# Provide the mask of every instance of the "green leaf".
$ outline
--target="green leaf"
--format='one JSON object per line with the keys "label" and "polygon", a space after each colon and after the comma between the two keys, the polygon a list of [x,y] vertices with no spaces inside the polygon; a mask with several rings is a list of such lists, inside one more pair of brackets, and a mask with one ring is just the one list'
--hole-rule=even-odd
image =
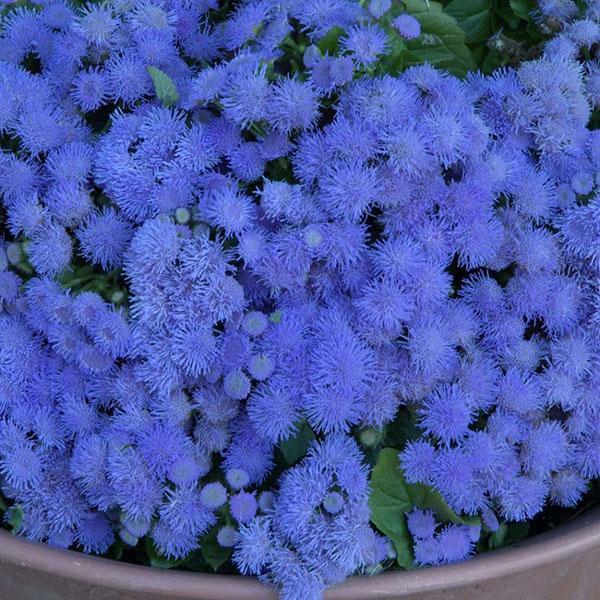
{"label": "green leaf", "polygon": [[308,424],[304,421],[298,428],[296,433],[287,438],[280,443],[279,448],[285,459],[288,464],[291,465],[295,463],[305,455],[311,441],[315,439],[314,433]]}
{"label": "green leaf", "polygon": [[157,97],[158,97],[164,106],[173,106],[179,99],[179,95],[173,80],[165,73],[161,70],[150,65],[147,69],[153,81]]}
{"label": "green leaf", "polygon": [[503,546],[506,535],[508,529],[506,523],[501,523],[496,531],[492,533],[488,541],[489,549],[495,549],[499,548]]}
{"label": "green leaf", "polygon": [[458,24],[465,33],[466,44],[477,44],[486,42],[492,33],[492,8],[493,4],[492,0],[453,0],[443,8],[445,12],[455,18]]}
{"label": "green leaf", "polygon": [[472,524],[467,522],[453,511],[438,492],[422,484],[407,484],[411,500],[415,508],[433,510],[440,521],[461,524]]}
{"label": "green leaf", "polygon": [[379,530],[390,538],[394,545],[397,555],[398,564],[406,569],[413,568],[413,561],[412,540],[406,524],[405,513],[411,511],[413,507],[405,482],[399,467],[397,450],[386,448],[381,451],[376,464],[372,471],[370,483],[371,489],[369,504],[372,522]]}
{"label": "green leaf", "polygon": [[181,559],[170,559],[160,554],[156,548],[151,538],[147,537],[146,540],[146,550],[149,558],[150,566],[163,569],[170,569],[178,566],[185,561],[185,558]]}
{"label": "green leaf", "polygon": [[536,6],[535,0],[509,0],[510,7],[515,15],[521,19],[527,21],[531,21],[531,12],[535,10]]}
{"label": "green leaf", "polygon": [[489,549],[496,549],[501,548],[522,540],[526,538],[529,532],[529,523],[516,522],[512,523],[502,522],[497,530],[493,532],[488,541]]}
{"label": "green leaf", "polygon": [[460,77],[464,76],[468,71],[475,70],[477,66],[466,43],[465,33],[452,15],[444,13],[441,3],[425,0],[403,0],[409,14],[416,18],[421,23],[421,35],[418,39],[407,41],[406,46],[409,51],[404,57],[404,67],[425,62],[429,62],[447,70]]}
{"label": "green leaf", "polygon": [[344,34],[344,30],[340,27],[334,27],[329,30],[321,40],[316,44],[320,51],[324,54],[327,52],[330,54],[334,54],[336,53],[340,37]]}
{"label": "green leaf", "polygon": [[417,423],[416,413],[410,410],[406,407],[401,407],[398,412],[394,420],[385,427],[385,440],[384,445],[396,448],[404,448],[405,444],[409,441],[418,439],[422,434],[422,430]]}
{"label": "green leaf", "polygon": [[489,51],[481,66],[481,70],[484,74],[489,75],[495,70],[499,68],[504,65],[504,61],[502,56],[499,52],[493,51]]}
{"label": "green leaf", "polygon": [[225,548],[220,545],[217,540],[217,528],[216,528],[202,539],[202,543],[200,551],[204,560],[212,567],[215,572],[224,564],[228,561],[232,553],[232,548]]}
{"label": "green leaf", "polygon": [[514,29],[518,27],[521,22],[521,20],[513,11],[507,1],[506,4],[502,4],[496,7],[496,13],[508,24],[510,28]]}
{"label": "green leaf", "polygon": [[438,492],[424,485],[408,483],[405,479],[399,464],[398,449],[386,448],[380,452],[377,462],[372,471],[370,483],[371,490],[369,505],[373,524],[391,539],[397,552],[399,565],[405,568],[411,568],[413,561],[411,536],[407,529],[405,513],[410,512],[415,508],[433,510],[440,521],[472,525],[480,523],[477,517],[462,518],[452,510]]}
{"label": "green leaf", "polygon": [[179,568],[182,570],[198,572],[207,572],[209,566],[203,557],[201,551],[199,550],[192,553]]}
{"label": "green leaf", "polygon": [[121,539],[117,539],[112,545],[109,549],[106,555],[109,558],[113,560],[121,560],[124,550],[124,544]]}
{"label": "green leaf", "polygon": [[8,506],[5,500],[1,494],[0,497],[0,512],[5,512],[8,508]]}
{"label": "green leaf", "polygon": [[480,69],[484,63],[490,51],[485,45],[478,45],[471,49],[473,58],[479,67]]}
{"label": "green leaf", "polygon": [[8,509],[6,521],[10,526],[13,531],[17,530],[21,527],[23,520],[23,513],[22,508],[18,505],[14,505]]}
{"label": "green leaf", "polygon": [[281,322],[282,314],[281,310],[275,310],[269,317],[269,321],[275,324],[279,324]]}

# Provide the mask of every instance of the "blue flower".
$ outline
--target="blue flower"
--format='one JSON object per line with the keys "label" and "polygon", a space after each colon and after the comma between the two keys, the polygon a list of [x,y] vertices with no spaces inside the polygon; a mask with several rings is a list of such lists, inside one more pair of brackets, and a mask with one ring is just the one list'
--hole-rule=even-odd
{"label": "blue flower", "polygon": [[230,187],[223,187],[209,195],[206,199],[207,204],[205,210],[208,221],[214,226],[221,227],[228,236],[241,233],[252,225],[254,214],[254,205],[248,196]]}
{"label": "blue flower", "polygon": [[379,200],[380,182],[374,169],[365,165],[358,160],[353,161],[337,161],[329,165],[320,183],[320,201],[324,209],[333,217],[343,221],[358,222],[372,204]]}
{"label": "blue flower", "polygon": [[239,569],[242,574],[258,574],[262,572],[264,566],[271,560],[271,556],[274,549],[274,542],[272,534],[270,530],[270,521],[268,517],[257,517],[246,524],[242,524],[239,530],[239,539],[234,554],[234,560]]}
{"label": "blue flower", "polygon": [[92,513],[82,522],[77,527],[75,533],[75,538],[86,553],[104,554],[112,544],[114,540],[114,535],[112,530],[110,521],[103,515],[98,513]]}
{"label": "blue flower", "polygon": [[432,539],[435,534],[437,524],[432,511],[424,511],[416,509],[407,514],[407,525],[413,537],[422,540]]}
{"label": "blue flower", "polygon": [[409,441],[400,455],[400,462],[404,473],[407,479],[411,483],[426,483],[430,484],[433,480],[432,478],[436,455],[436,450],[430,443],[424,440],[418,440],[416,441]]}
{"label": "blue flower", "polygon": [[12,422],[0,422],[2,435],[2,441],[0,445],[0,471],[8,484],[18,490],[24,490],[41,482],[44,461],[44,457],[34,446],[23,431],[19,430]]}
{"label": "blue flower", "polygon": [[269,440],[276,441],[288,437],[294,430],[300,414],[298,398],[288,389],[268,383],[258,387],[256,391],[250,396],[248,404],[248,415],[259,433]]}
{"label": "blue flower", "polygon": [[318,115],[318,96],[314,88],[308,83],[291,78],[281,80],[275,85],[269,106],[269,119],[275,128],[285,133],[289,133],[292,129],[308,129],[313,125]]}
{"label": "blue flower", "polygon": [[392,280],[384,278],[379,281],[374,281],[365,288],[356,302],[359,312],[364,320],[372,326],[380,330],[394,334],[399,334],[410,318],[414,309],[414,302],[412,294],[407,290],[400,287]]}
{"label": "blue flower", "polygon": [[566,250],[576,256],[589,259],[596,265],[600,265],[600,255],[597,250],[597,243],[600,233],[600,195],[591,200],[589,204],[581,206],[574,206],[567,209],[560,220],[560,230],[559,234]]}
{"label": "blue flower", "polygon": [[351,27],[346,35],[341,38],[341,45],[343,49],[350,52],[358,64],[364,66],[374,63],[380,55],[386,51],[388,42],[387,35],[384,30],[375,24],[362,24]]}
{"label": "blue flower", "polygon": [[499,495],[501,507],[501,514],[508,519],[516,521],[525,521],[541,510],[548,492],[549,484],[545,481],[519,475],[506,482],[506,487],[500,491]]}
{"label": "blue flower", "polygon": [[239,523],[246,523],[252,519],[256,515],[257,507],[257,503],[254,494],[241,491],[231,497],[229,503],[232,516]]}
{"label": "blue flower", "polygon": [[[417,428],[398,452],[404,479],[433,488],[456,514],[479,516],[491,531],[503,520],[531,520],[549,503],[575,507],[600,469],[599,419],[597,415],[600,237],[598,132],[589,130],[590,113],[598,106],[598,64],[584,55],[599,38],[599,11],[591,5],[581,20],[570,3],[542,2],[534,20],[558,19],[565,25],[539,59],[461,80],[426,63],[386,75],[388,48],[421,37],[421,22],[407,13],[390,13],[391,1],[309,0],[280,6],[272,0],[244,2],[225,12],[216,0],[89,3],[77,10],[61,0],[7,10],[0,38],[0,128],[5,144],[0,156],[0,186],[6,232],[0,247],[0,472],[3,493],[22,515],[16,534],[55,545],[104,554],[116,538],[133,547],[145,541],[161,556],[181,560],[213,541],[232,551],[237,569],[275,585],[283,598],[321,599],[325,588],[355,573],[379,569],[391,555],[388,541],[369,524],[369,474],[380,442],[411,412]],[[417,564],[446,564],[471,556],[481,528],[437,522],[434,513],[415,510],[406,515]],[[279,464],[307,436],[315,438],[293,465]],[[156,66],[169,78],[154,83],[146,67]]]}
{"label": "blue flower", "polygon": [[219,159],[219,153],[212,141],[206,128],[201,124],[194,123],[178,140],[176,154],[177,158],[186,168],[190,168],[200,173],[210,169],[216,165]]}
{"label": "blue flower", "polygon": [[324,313],[317,323],[317,333],[311,348],[309,371],[311,384],[318,390],[327,390],[338,391],[345,396],[353,397],[367,390],[373,376],[375,359],[372,350],[356,335],[343,315],[336,312]]}
{"label": "blue flower", "polygon": [[590,373],[595,359],[589,341],[583,332],[576,332],[572,334],[564,336],[552,342],[551,348],[554,361],[565,373],[572,375],[579,379]]}
{"label": "blue flower", "polygon": [[579,11],[575,3],[569,0],[565,2],[558,2],[555,0],[540,0],[539,5],[539,9],[542,14],[547,17],[560,19],[569,20],[578,15]]}
{"label": "blue flower", "polygon": [[165,499],[159,510],[160,521],[166,524],[175,534],[179,534],[185,537],[196,538],[203,533],[217,521],[213,512],[202,503],[200,494],[193,485],[174,488],[167,491]]}
{"label": "blue flower", "polygon": [[234,548],[237,544],[239,539],[239,535],[237,530],[230,526],[226,526],[219,529],[217,533],[217,541],[220,546],[227,548]]}
{"label": "blue flower", "polygon": [[225,465],[227,469],[243,469],[248,473],[251,482],[260,482],[266,477],[272,466],[272,445],[258,434],[254,426],[247,417],[241,415],[232,425],[232,431],[233,435],[232,442],[225,452]]}
{"label": "blue flower", "polygon": [[422,132],[418,128],[407,126],[401,128],[397,128],[384,132],[381,136],[383,149],[388,155],[388,162],[397,173],[410,175],[414,175],[429,171],[434,168],[433,154],[429,151]]}
{"label": "blue flower", "polygon": [[82,142],[73,142],[64,144],[49,154],[44,165],[53,179],[58,184],[63,184],[69,182],[75,183],[83,185],[87,182],[91,173],[94,156],[94,148],[90,144]]}
{"label": "blue flower", "polygon": [[113,209],[107,209],[102,212],[94,212],[88,217],[76,233],[83,254],[92,263],[99,264],[106,270],[120,266],[126,249],[133,235],[133,230],[130,224],[119,216]]}
{"label": "blue flower", "polygon": [[243,400],[249,395],[251,387],[251,383],[245,374],[240,370],[233,370],[225,375],[223,382],[223,387],[227,396],[235,400]]}
{"label": "blue flower", "polygon": [[73,26],[74,30],[84,37],[90,43],[99,46],[108,46],[112,44],[115,34],[118,30],[119,21],[118,21],[109,5],[97,4],[90,3],[84,6],[79,17],[74,21]]}
{"label": "blue flower", "polygon": [[429,565],[435,565],[441,563],[441,545],[438,538],[429,538],[422,540],[416,540],[414,544],[414,555],[416,564],[424,566]]}
{"label": "blue flower", "polygon": [[235,148],[230,149],[227,153],[227,158],[230,166],[234,174],[242,181],[249,182],[257,180],[262,176],[266,162],[262,152],[262,148],[260,142],[239,143]]}
{"label": "blue flower", "polygon": [[179,366],[189,375],[193,377],[207,373],[213,366],[217,357],[217,350],[216,341],[211,329],[203,325],[191,324],[183,324],[175,328],[172,334],[173,361]]}
{"label": "blue flower", "polygon": [[171,10],[167,10],[151,0],[143,0],[136,4],[128,14],[130,25],[136,30],[140,30],[145,32],[152,31],[171,32],[173,26],[177,21],[177,13]]}
{"label": "blue flower", "polygon": [[410,40],[418,38],[421,34],[421,25],[419,21],[411,15],[405,13],[395,17],[392,21],[393,26],[403,38]]}
{"label": "blue flower", "polygon": [[31,262],[37,272],[43,275],[56,275],[66,268],[72,257],[72,241],[65,229],[56,223],[51,222],[44,225],[34,233],[31,240],[27,251]]}
{"label": "blue flower", "polygon": [[369,12],[376,18],[380,18],[390,9],[392,4],[391,0],[372,0],[369,4]]}
{"label": "blue flower", "polygon": [[226,49],[230,51],[234,50],[242,46],[246,42],[254,38],[266,19],[268,14],[268,7],[267,3],[248,3],[233,12],[224,24],[223,36]]}
{"label": "blue flower", "polygon": [[237,468],[239,469],[230,469],[226,471],[225,475],[227,482],[232,489],[236,490],[240,490],[248,486],[250,482],[250,478],[248,474],[245,470]]}
{"label": "blue flower", "polygon": [[422,124],[430,152],[446,167],[466,156],[468,152],[469,137],[467,128],[469,124],[455,109],[443,109],[437,105],[430,108],[423,117]]}
{"label": "blue flower", "polygon": [[473,417],[473,411],[471,407],[471,399],[456,385],[442,385],[435,389],[425,400],[419,412],[420,419],[419,424],[427,433],[439,439],[446,444],[456,441],[467,433]]}
{"label": "blue flower", "polygon": [[70,469],[75,482],[90,504],[102,510],[106,510],[113,505],[112,490],[107,478],[106,465],[108,441],[99,434],[92,433],[88,435],[78,437],[75,443],[70,463]]}
{"label": "blue flower", "polygon": [[458,356],[455,349],[455,343],[445,323],[440,319],[432,319],[428,318],[415,322],[411,325],[406,343],[406,347],[410,354],[410,360],[419,373],[427,377],[435,377],[451,371],[457,364]]}
{"label": "blue flower", "polygon": [[250,311],[244,315],[241,325],[243,329],[248,335],[255,336],[259,336],[264,332],[268,325],[268,321],[266,315],[259,311]]}
{"label": "blue flower", "polygon": [[559,471],[553,475],[550,488],[550,498],[552,502],[560,506],[567,507],[575,506],[580,501],[588,486],[584,478],[579,475],[576,471],[567,468]]}
{"label": "blue flower", "polygon": [[246,68],[232,74],[222,94],[221,99],[226,116],[242,127],[246,127],[253,122],[258,122],[268,117],[267,109],[269,99],[272,93],[271,85],[265,76],[264,69],[255,71]]}
{"label": "blue flower", "polygon": [[159,276],[164,274],[170,266],[174,264],[177,258],[181,243],[175,226],[170,222],[163,220],[149,220],[139,228],[133,238],[125,260],[125,270],[131,278],[137,273],[148,274],[152,276]]}
{"label": "blue flower", "polygon": [[150,519],[157,509],[162,497],[162,489],[157,479],[152,474],[140,455],[134,448],[126,447],[122,450],[116,449],[108,454],[108,478],[113,491],[113,499],[119,503],[129,517],[134,518]]}
{"label": "blue flower", "polygon": [[452,524],[447,526],[439,533],[438,538],[441,562],[444,563],[451,563],[464,560],[474,552],[475,544],[479,536],[479,531],[475,527],[475,541],[470,526]]}
{"label": "blue flower", "polygon": [[362,7],[358,6],[354,2],[347,0],[306,0],[308,1],[296,4],[292,12],[293,16],[298,19],[311,38],[319,38],[325,35],[331,28],[336,26],[345,28],[359,20],[364,14]]}
{"label": "blue flower", "polygon": [[105,72],[95,67],[90,67],[88,70],[80,72],[73,83],[73,89],[71,94],[76,104],[85,112],[96,110],[102,106],[108,98],[108,78]]}
{"label": "blue flower", "polygon": [[108,81],[108,91],[112,98],[116,100],[121,100],[126,104],[131,104],[145,95],[150,93],[152,89],[152,81],[141,59],[132,53],[124,53],[119,55],[113,54],[105,65],[105,68]]}
{"label": "blue flower", "polygon": [[[446,447],[439,451],[433,464],[429,467],[433,484],[455,511],[476,514],[486,506],[487,500],[485,495],[486,489],[477,470],[474,458],[471,454],[461,447]],[[509,471],[503,463],[501,473],[508,477]]]}
{"label": "blue flower", "polygon": [[151,536],[154,543],[160,554],[173,559],[182,559],[184,558],[199,548],[199,543],[198,536],[193,533],[184,533],[175,530],[168,524],[164,521],[159,521],[153,528]]}
{"label": "blue flower", "polygon": [[516,208],[526,216],[537,222],[546,219],[552,215],[556,205],[556,193],[552,181],[542,172],[532,168],[523,167],[521,176],[518,181],[513,192]]}

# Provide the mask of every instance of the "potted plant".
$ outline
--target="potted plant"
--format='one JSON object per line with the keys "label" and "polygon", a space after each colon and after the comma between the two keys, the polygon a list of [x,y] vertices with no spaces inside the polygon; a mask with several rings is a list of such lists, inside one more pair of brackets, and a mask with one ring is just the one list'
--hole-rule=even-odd
{"label": "potted plant", "polygon": [[[356,577],[341,585],[328,590],[325,595],[326,600],[368,600],[372,598],[408,598],[412,600],[436,598],[478,598],[494,594],[506,600],[528,597],[543,600],[570,597],[590,598],[594,596],[598,584],[594,568],[599,555],[600,531],[597,512],[588,513],[572,523],[509,548],[478,556],[466,562],[411,571],[380,574],[373,577]],[[82,597],[157,600],[161,598],[207,600],[238,598],[242,600],[262,600],[278,597],[274,591],[253,579],[235,576],[161,571],[34,544],[12,536],[6,532],[0,532],[0,582],[5,593],[16,600],[32,600],[55,597],[65,600],[77,599]]]}
{"label": "potted plant", "polygon": [[311,2],[150,0],[83,4],[46,0],[4,8],[0,52],[0,184],[3,236],[0,254],[0,508],[7,531],[0,536],[0,579],[14,597],[189,598],[414,598],[488,595],[552,597],[568,587],[586,595],[595,583],[580,570],[598,556],[595,482],[600,472],[600,266],[599,7],[544,0],[537,7],[513,3],[409,0]]}

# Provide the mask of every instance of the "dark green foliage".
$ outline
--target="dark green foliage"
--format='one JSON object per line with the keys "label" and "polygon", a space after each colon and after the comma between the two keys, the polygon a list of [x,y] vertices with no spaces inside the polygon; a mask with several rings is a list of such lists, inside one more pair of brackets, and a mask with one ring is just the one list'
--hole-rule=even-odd
{"label": "dark green foliage", "polygon": [[465,34],[466,42],[473,58],[480,70],[487,74],[500,67],[508,65],[515,65],[525,60],[537,57],[540,51],[540,46],[547,37],[554,32],[546,26],[536,22],[534,18],[537,5],[534,0],[451,0],[444,6],[444,12],[454,18]]}
{"label": "dark green foliage", "polygon": [[147,537],[145,546],[149,561],[151,566],[163,569],[171,569],[179,566],[186,560],[184,559],[176,560],[165,557],[159,554],[150,537]]}
{"label": "dark green foliage", "polygon": [[159,69],[154,67],[148,67],[147,69],[153,81],[157,97],[159,98],[163,105],[167,107],[176,104],[179,98],[179,95],[175,85],[171,78],[165,73]]}
{"label": "dark green foliage", "polygon": [[529,523],[511,523],[503,522],[497,530],[491,534],[488,540],[488,545],[489,549],[497,549],[525,539],[527,537],[529,530]]}
{"label": "dark green foliage", "polygon": [[292,465],[302,458],[305,454],[311,441],[315,439],[314,433],[310,427],[305,421],[298,428],[295,434],[282,441],[279,446],[279,448],[284,458],[288,465]]}
{"label": "dark green foliage", "polygon": [[434,511],[438,520],[449,523],[466,524],[476,524],[477,519],[463,519],[452,510],[437,491],[420,484],[411,484],[406,481],[399,464],[398,451],[392,448],[383,448],[380,453],[371,475],[371,495],[369,501],[372,523],[392,540],[396,551],[398,564],[402,567],[408,569],[413,567],[412,539],[407,527],[405,515],[415,509],[428,509]]}
{"label": "dark green foliage", "polygon": [[200,551],[204,560],[215,572],[228,561],[232,553],[232,549],[223,547],[218,543],[217,538],[218,528],[214,528],[208,535],[203,538],[201,549]]}

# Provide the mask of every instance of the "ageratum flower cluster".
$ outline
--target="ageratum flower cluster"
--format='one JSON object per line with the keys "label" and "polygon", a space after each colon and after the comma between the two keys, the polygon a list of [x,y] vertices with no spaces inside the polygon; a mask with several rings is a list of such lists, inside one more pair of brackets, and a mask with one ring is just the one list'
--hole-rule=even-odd
{"label": "ageratum flower cluster", "polygon": [[[0,40],[0,185],[4,239],[0,251],[0,482],[16,532],[32,540],[104,554],[116,541],[135,547],[145,536],[159,555],[180,560],[200,549],[209,537],[232,552],[238,570],[277,585],[284,599],[320,598],[325,587],[381,564],[392,553],[389,541],[369,524],[369,468],[354,434],[364,428],[384,429],[403,404],[416,414],[421,436],[398,450],[405,479],[435,488],[456,513],[480,517],[492,531],[499,520],[530,520],[548,503],[574,507],[600,468],[600,132],[588,128],[592,111],[600,107],[600,62],[590,57],[600,41],[600,8],[592,2],[582,20],[574,3],[542,2],[539,13],[565,20],[564,28],[539,59],[486,77],[473,74],[463,81],[424,64],[393,77],[375,72],[393,37],[418,39],[420,23],[405,12],[383,24],[392,2],[372,0],[368,10],[349,0],[251,0],[225,12],[215,0],[112,0],[75,9],[62,0],[46,0],[7,12]],[[441,525],[432,512],[415,510],[407,515],[418,565],[456,561],[471,555],[480,532],[479,526]],[[283,466],[280,447],[300,430],[309,430],[313,439],[300,461]],[[288,34],[299,31],[315,44],[335,26],[343,30],[335,53],[299,47]],[[158,70],[177,91],[168,103],[151,76]],[[289,43],[305,66],[291,72],[281,66]]]}

